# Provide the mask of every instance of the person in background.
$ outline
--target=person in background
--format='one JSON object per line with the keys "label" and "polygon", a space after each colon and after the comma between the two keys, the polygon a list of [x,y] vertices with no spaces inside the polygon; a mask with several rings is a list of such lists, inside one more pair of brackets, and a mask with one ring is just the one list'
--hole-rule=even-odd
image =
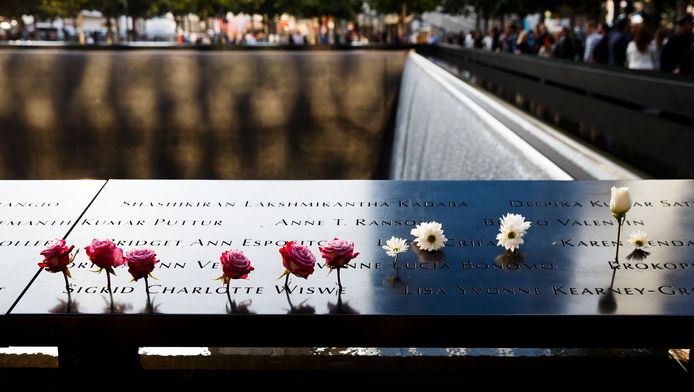
{"label": "person in background", "polygon": [[660,27],[656,30],[654,40],[658,54],[658,58],[659,70],[660,68],[660,60],[662,52],[663,47],[667,38],[670,34],[670,30],[664,27]]}
{"label": "person in background", "polygon": [[491,30],[486,34],[482,40],[482,48],[485,50],[489,51],[493,51],[494,49],[494,34],[495,34],[494,30],[495,29]]}
{"label": "person in background", "polygon": [[652,70],[654,71],[658,69],[658,61],[656,44],[651,33],[649,28],[645,24],[640,24],[636,29],[633,40],[628,44],[626,54],[626,64],[629,69],[644,70]]}
{"label": "person in background", "polygon": [[511,26],[511,34],[509,38],[510,51],[511,53],[515,53],[517,48],[516,47],[516,43],[518,39],[519,31],[518,27],[514,22]]}
{"label": "person in background", "polygon": [[532,54],[532,48],[528,41],[528,32],[522,30],[519,34],[516,43],[516,47],[515,54]]}
{"label": "person in background", "polygon": [[576,46],[575,47],[575,52],[574,59],[577,61],[582,61],[585,50],[585,43],[587,36],[585,29],[582,29],[577,26],[571,29],[575,42]]}
{"label": "person in background", "polygon": [[605,32],[605,27],[604,23],[597,23],[591,22],[587,24],[586,31],[585,49],[583,55],[583,61],[592,63],[594,61],[592,57],[594,49],[600,41],[604,36]]}
{"label": "person in background", "polygon": [[474,33],[471,29],[465,36],[464,44],[465,48],[471,49],[474,48],[474,44],[475,42],[474,37]]}
{"label": "person in background", "polygon": [[669,37],[663,46],[660,58],[660,70],[664,72],[673,72],[679,66],[692,44],[693,36],[692,31],[694,23],[691,15],[688,14],[680,19],[677,24],[677,32]]}
{"label": "person in background", "polygon": [[535,41],[536,39],[534,30],[530,29],[526,30],[527,36],[527,43],[529,46],[529,54],[536,54],[535,49]]}
{"label": "person in background", "polygon": [[688,51],[685,55],[679,66],[674,72],[684,74],[694,74],[694,42],[690,47]]}
{"label": "person in background", "polygon": [[304,40],[302,34],[297,30],[292,34],[291,39],[291,44],[296,45],[302,45],[304,44]]}
{"label": "person in background", "polygon": [[500,36],[501,32],[499,28],[495,26],[492,30],[493,40],[492,47],[492,51],[498,51],[500,47]]}
{"label": "person in background", "polygon": [[511,25],[507,25],[504,32],[500,37],[500,51],[508,53],[515,53],[516,49],[516,42],[518,38],[518,28],[513,22]]}
{"label": "person in background", "polygon": [[509,42],[509,38],[511,34],[511,29],[509,25],[506,25],[500,33],[499,38],[497,50],[499,52],[509,52],[510,50]]}
{"label": "person in background", "polygon": [[458,35],[452,32],[448,32],[446,38],[447,43],[452,44],[456,44],[457,42],[456,38],[457,36]]}
{"label": "person in background", "polygon": [[554,47],[554,36],[547,31],[547,26],[543,23],[538,23],[535,27],[535,44],[534,53],[541,57],[548,58],[552,56],[552,50]]}
{"label": "person in background", "polygon": [[567,27],[563,27],[557,44],[554,49],[553,53],[553,57],[561,59],[573,60],[577,52],[578,45],[574,35],[572,31]]}
{"label": "person in background", "polygon": [[475,30],[473,35],[474,39],[474,48],[479,49],[483,48],[483,36],[481,31],[479,31]]}
{"label": "person in background", "polygon": [[603,24],[604,28],[604,33],[603,38],[599,40],[591,52],[591,56],[590,60],[591,64],[598,64],[607,65],[609,60],[609,37],[611,33],[609,25]]}
{"label": "person in background", "polygon": [[537,56],[543,58],[551,58],[554,50],[555,42],[556,42],[552,34],[548,34],[543,41],[542,45],[538,51]]}
{"label": "person in background", "polygon": [[608,36],[608,64],[611,65],[624,66],[626,62],[626,51],[629,40],[629,24],[627,19],[622,18],[617,21],[614,31]]}
{"label": "person in background", "polygon": [[541,48],[546,45],[547,41],[550,41],[550,45],[553,44],[554,40],[551,34],[549,34],[546,25],[543,23],[538,23],[535,27],[533,47],[533,51],[535,54],[539,54]]}

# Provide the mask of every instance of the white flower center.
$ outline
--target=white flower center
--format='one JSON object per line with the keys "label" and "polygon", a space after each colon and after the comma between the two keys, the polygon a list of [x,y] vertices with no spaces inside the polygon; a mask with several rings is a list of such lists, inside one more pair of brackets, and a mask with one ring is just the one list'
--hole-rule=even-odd
{"label": "white flower center", "polygon": [[436,236],[432,234],[431,234],[427,237],[427,241],[431,243],[435,243],[436,241]]}
{"label": "white flower center", "polygon": [[507,236],[509,240],[510,239],[514,239],[516,237],[516,233],[512,231],[510,231]]}
{"label": "white flower center", "polygon": [[644,243],[642,240],[636,240],[635,243],[636,246],[641,247],[645,244]]}

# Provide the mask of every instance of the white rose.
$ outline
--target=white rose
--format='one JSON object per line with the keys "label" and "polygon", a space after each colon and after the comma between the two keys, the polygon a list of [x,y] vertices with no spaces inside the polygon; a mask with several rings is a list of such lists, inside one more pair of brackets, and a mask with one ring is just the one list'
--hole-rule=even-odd
{"label": "white rose", "polygon": [[629,187],[612,187],[611,191],[610,210],[616,215],[623,215],[630,209],[632,204],[630,195],[628,191]]}

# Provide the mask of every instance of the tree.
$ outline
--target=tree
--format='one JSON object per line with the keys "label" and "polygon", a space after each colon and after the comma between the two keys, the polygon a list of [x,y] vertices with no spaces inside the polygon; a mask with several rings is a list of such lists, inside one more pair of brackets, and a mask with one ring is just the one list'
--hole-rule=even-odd
{"label": "tree", "polygon": [[551,7],[553,2],[549,1],[544,2],[545,9],[557,12],[561,15],[569,17],[571,25],[573,26],[577,15],[585,15],[590,17],[590,19],[598,19],[602,13],[602,0],[564,0],[557,6]]}
{"label": "tree", "polygon": [[41,0],[2,0],[0,3],[0,15],[11,18],[18,18],[24,15],[36,14],[40,10]]}
{"label": "tree", "polygon": [[522,18],[529,14],[547,11],[557,12],[561,14],[569,16],[573,23],[574,17],[579,14],[588,15],[595,17],[601,13],[603,0],[489,0],[443,0],[442,5],[445,12],[454,13],[465,13],[472,9],[479,15],[486,19],[496,17],[502,17],[509,14],[517,14]]}
{"label": "tree", "polygon": [[84,8],[88,1],[89,0],[41,0],[41,10],[51,16],[74,17]]}
{"label": "tree", "polygon": [[55,16],[71,18],[76,22],[75,27],[79,32],[79,44],[85,44],[84,21],[80,10],[84,9],[87,4],[88,0],[41,0],[39,12],[51,17],[57,17]]}
{"label": "tree", "polygon": [[114,38],[112,26],[112,18],[124,13],[125,9],[123,0],[87,0],[85,6],[86,8],[101,11],[106,20],[107,36],[107,43],[111,45],[114,41]]}
{"label": "tree", "polygon": [[320,15],[329,15],[337,18],[350,19],[354,19],[354,17],[362,11],[363,1],[355,0],[333,0],[331,1],[321,1]]}
{"label": "tree", "polygon": [[181,15],[190,12],[192,12],[193,8],[190,1],[186,0],[152,0],[150,6],[151,12],[157,15],[161,15],[167,12],[170,12],[175,15]]}
{"label": "tree", "polygon": [[409,13],[420,13],[434,10],[440,5],[440,0],[367,0],[370,7],[379,12],[384,13],[399,13],[399,32],[402,37],[405,33],[405,20]]}
{"label": "tree", "polygon": [[255,14],[273,16],[277,15],[280,11],[282,7],[279,5],[277,1],[267,0],[226,0],[226,6],[230,8],[233,11],[242,12],[248,14]]}
{"label": "tree", "polygon": [[160,5],[163,2],[156,0],[122,0],[123,6],[123,14],[127,17],[131,17],[133,21],[133,33],[136,38],[138,35],[136,20],[140,18],[147,18],[162,15],[167,11],[161,12]]}
{"label": "tree", "polygon": [[24,23],[21,17],[23,15],[35,15],[40,8],[40,0],[0,0],[0,15],[8,18],[17,19],[19,24],[19,31],[23,33],[24,27]]}
{"label": "tree", "polygon": [[414,13],[420,13],[436,9],[440,2],[439,0],[369,0],[368,2],[370,6],[378,12],[387,13],[400,13],[404,8],[407,12]]}
{"label": "tree", "polygon": [[342,19],[352,19],[361,11],[362,7],[363,1],[359,0],[283,0],[279,5],[284,11],[298,16],[309,17],[331,16]]}
{"label": "tree", "polygon": [[162,15],[170,12],[174,17],[177,31],[183,24],[183,16],[196,11],[191,1],[187,0],[150,0],[150,15]]}
{"label": "tree", "polygon": [[503,16],[514,3],[512,2],[501,0],[497,1],[481,0],[443,0],[442,5],[443,11],[452,14],[463,14],[467,15],[472,11],[474,11],[477,17],[476,29],[480,29],[479,22],[480,18],[485,21],[485,30],[487,30],[488,20],[491,18]]}

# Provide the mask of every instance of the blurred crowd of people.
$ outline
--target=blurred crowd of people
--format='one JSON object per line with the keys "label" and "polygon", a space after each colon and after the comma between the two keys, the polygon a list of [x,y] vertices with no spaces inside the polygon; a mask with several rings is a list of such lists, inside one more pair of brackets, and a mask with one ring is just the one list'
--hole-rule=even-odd
{"label": "blurred crowd of people", "polygon": [[447,38],[449,43],[456,43],[467,48],[475,48],[491,51],[569,60],[623,67],[636,70],[657,71],[671,73],[694,74],[694,24],[692,15],[688,14],[678,20],[674,29],[660,27],[654,31],[645,23],[632,23],[626,18],[618,19],[611,27],[604,23],[588,23],[582,28],[571,29],[565,26],[555,33],[550,32],[543,22],[538,23],[533,30],[525,30],[512,23],[501,29],[495,26],[486,34],[476,31],[458,34],[449,34]]}

